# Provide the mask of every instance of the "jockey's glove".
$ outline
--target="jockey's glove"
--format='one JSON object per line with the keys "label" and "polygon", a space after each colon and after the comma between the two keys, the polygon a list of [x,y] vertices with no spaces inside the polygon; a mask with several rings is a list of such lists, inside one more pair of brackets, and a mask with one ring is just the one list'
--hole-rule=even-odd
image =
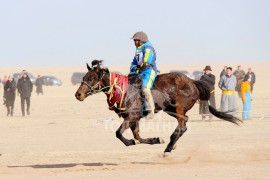
{"label": "jockey's glove", "polygon": [[131,73],[137,72],[136,73],[139,71],[139,68],[140,67],[136,66],[131,69]]}
{"label": "jockey's glove", "polygon": [[146,61],[144,64],[143,62],[140,66],[140,70],[141,72],[145,70],[150,67],[152,66],[148,63]]}

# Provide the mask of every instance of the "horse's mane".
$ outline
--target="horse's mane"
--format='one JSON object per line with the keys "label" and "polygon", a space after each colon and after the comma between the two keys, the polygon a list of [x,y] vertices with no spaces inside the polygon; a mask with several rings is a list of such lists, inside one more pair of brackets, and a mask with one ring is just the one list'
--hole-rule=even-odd
{"label": "horse's mane", "polygon": [[93,68],[99,66],[100,66],[100,68],[101,70],[106,72],[109,73],[109,69],[108,68],[103,66],[103,60],[93,60],[91,64]]}
{"label": "horse's mane", "polygon": [[99,65],[102,65],[103,61],[104,60],[93,60],[91,64],[93,68],[94,67],[95,67]]}

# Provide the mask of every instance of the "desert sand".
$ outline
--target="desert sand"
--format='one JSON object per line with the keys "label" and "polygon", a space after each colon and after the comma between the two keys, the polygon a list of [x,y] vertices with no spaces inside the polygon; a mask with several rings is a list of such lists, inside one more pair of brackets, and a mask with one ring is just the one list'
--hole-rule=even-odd
{"label": "desert sand", "polygon": [[[157,145],[138,145],[127,147],[115,137],[115,131],[122,122],[114,112],[108,110],[104,94],[99,94],[88,97],[84,102],[76,101],[74,94],[80,85],[72,85],[70,81],[71,74],[76,71],[86,71],[86,66],[76,67],[34,67],[0,68],[0,77],[26,69],[34,75],[54,75],[63,81],[63,86],[44,86],[44,96],[37,96],[34,89],[31,100],[31,116],[21,117],[19,95],[15,102],[15,113],[13,117],[6,117],[6,110],[1,101],[0,114],[0,180],[33,180],[54,179],[58,180],[91,179],[269,179],[270,175],[270,96],[269,92],[270,62],[255,62],[247,64],[241,63],[242,67],[246,72],[250,66],[256,74],[257,79],[252,96],[252,119],[239,126],[215,118],[211,121],[202,121],[198,113],[198,103],[188,112],[189,119],[188,130],[179,140],[171,156],[164,158],[163,152],[176,125],[176,120],[161,111],[151,120],[141,119],[141,137],[161,137],[165,140],[165,144]],[[172,69],[181,69],[190,71],[203,69],[205,64],[188,65],[183,63],[175,65],[159,65],[160,73],[165,73]],[[215,64],[211,65],[218,82],[220,72],[224,65],[229,65],[235,69],[238,63],[232,64]],[[109,70],[127,73],[128,64],[124,66],[110,66]],[[221,91],[216,87],[216,98],[217,106],[219,108]],[[238,103],[239,111],[236,116],[241,118],[242,103],[239,98]],[[129,129],[124,133],[124,137],[133,138],[131,133]],[[0,86],[0,96],[2,97],[4,87]]]}

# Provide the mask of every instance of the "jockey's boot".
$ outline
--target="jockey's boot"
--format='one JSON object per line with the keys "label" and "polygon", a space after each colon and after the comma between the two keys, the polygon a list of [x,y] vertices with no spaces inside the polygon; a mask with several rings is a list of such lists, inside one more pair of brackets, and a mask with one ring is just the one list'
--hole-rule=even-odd
{"label": "jockey's boot", "polygon": [[152,119],[154,116],[154,109],[155,107],[153,99],[151,92],[151,90],[146,88],[143,88],[142,92],[143,90],[144,99],[145,111],[148,111],[148,113],[146,117],[144,118],[148,119]]}

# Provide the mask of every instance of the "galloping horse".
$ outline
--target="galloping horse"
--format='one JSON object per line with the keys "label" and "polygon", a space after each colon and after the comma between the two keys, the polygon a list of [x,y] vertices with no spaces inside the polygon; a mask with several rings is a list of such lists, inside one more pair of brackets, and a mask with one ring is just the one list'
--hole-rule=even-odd
{"label": "galloping horse", "polygon": [[[170,153],[174,148],[177,141],[185,132],[187,130],[186,123],[188,120],[188,116],[186,116],[186,112],[192,108],[197,100],[208,100],[210,95],[210,88],[206,81],[196,81],[192,80],[180,73],[168,73],[158,75],[151,90],[155,104],[155,113],[162,110],[177,119],[178,124],[174,132],[170,137],[170,141],[165,150],[164,154]],[[141,84],[141,80],[140,76],[134,75],[128,75],[128,85],[125,92],[120,93],[122,97],[122,105],[118,108],[111,105],[110,109],[115,111],[119,116],[124,118],[123,122],[116,132],[116,137],[120,139],[126,146],[135,145],[140,143],[153,144],[160,144],[165,142],[159,137],[145,139],[140,137],[139,132],[139,120],[145,116],[145,115],[142,103],[142,96],[140,92]],[[83,101],[86,97],[100,92],[104,92],[108,98],[107,100],[109,104],[111,96],[109,95],[114,87],[118,85],[114,83],[113,84],[111,79],[112,73],[106,68],[102,68],[101,65],[102,61],[98,60],[94,60],[91,67],[87,64],[88,71],[84,77],[82,82],[75,95],[75,96],[79,101]],[[223,120],[238,124],[241,120],[229,114],[218,111],[209,105],[210,112],[215,116]],[[129,127],[133,133],[134,139],[127,139],[122,135],[124,131],[128,129]],[[118,75],[119,78],[124,76]]]}

